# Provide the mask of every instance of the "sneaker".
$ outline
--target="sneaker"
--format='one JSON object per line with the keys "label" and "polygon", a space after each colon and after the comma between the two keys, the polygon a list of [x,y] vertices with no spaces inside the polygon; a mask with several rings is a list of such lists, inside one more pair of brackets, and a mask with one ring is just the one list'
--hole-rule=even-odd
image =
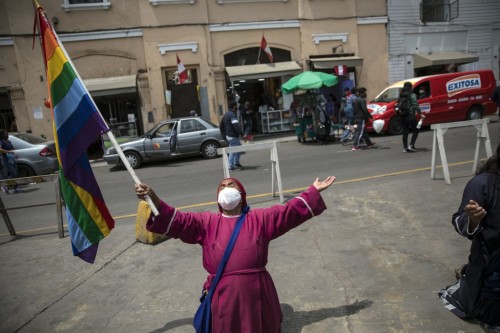
{"label": "sneaker", "polygon": [[408,148],[404,148],[403,151],[403,153],[412,153],[415,151],[413,151]]}
{"label": "sneaker", "polygon": [[7,194],[9,194],[9,190],[7,186],[1,186],[2,193],[3,192]]}
{"label": "sneaker", "polygon": [[235,166],[239,168],[243,168],[244,167],[240,164],[236,164]]}
{"label": "sneaker", "polygon": [[234,167],[230,167],[229,170],[231,171],[240,170],[243,168],[236,166]]}
{"label": "sneaker", "polygon": [[407,149],[411,150],[413,152],[417,152],[418,151],[414,146],[410,145]]}
{"label": "sneaker", "polygon": [[359,149],[359,148],[354,146],[353,146],[351,150],[354,151],[360,150]]}
{"label": "sneaker", "polygon": [[369,149],[375,146],[375,144],[373,141],[371,144],[367,145],[367,149]]}
{"label": "sneaker", "polygon": [[14,193],[24,193],[24,190],[16,188],[14,189]]}

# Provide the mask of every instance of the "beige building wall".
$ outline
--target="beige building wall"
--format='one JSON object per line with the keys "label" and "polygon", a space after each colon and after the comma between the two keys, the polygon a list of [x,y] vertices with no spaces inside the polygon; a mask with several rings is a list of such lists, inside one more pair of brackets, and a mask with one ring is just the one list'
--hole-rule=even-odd
{"label": "beige building wall", "polygon": [[[356,67],[358,84],[366,86],[371,94],[380,91],[387,83],[387,38],[385,24],[359,24],[359,19],[386,15],[385,0],[359,0],[355,1],[335,0],[296,0],[269,2],[220,3],[210,0],[198,0],[193,4],[160,5],[154,6],[143,0],[112,1],[109,10],[65,11],[61,6],[62,0],[51,1],[41,1],[51,21],[56,22],[55,28],[60,37],[69,33],[73,35],[83,32],[98,37],[100,32],[119,31],[139,31],[140,35],[131,37],[67,41],[63,43],[75,66],[84,80],[89,79],[137,75],[138,96],[140,100],[139,111],[144,130],[150,129],[155,123],[170,116],[169,109],[165,102],[165,92],[168,88],[165,74],[167,70],[176,70],[176,53],[180,57],[185,67],[197,70],[199,87],[207,90],[207,103],[211,120],[217,123],[227,106],[224,55],[247,47],[258,47],[263,32],[270,47],[290,50],[292,59],[305,69],[309,69],[309,57],[316,55],[330,55],[334,52],[352,53],[363,58],[363,66]],[[12,37],[13,45],[0,44],[0,89],[11,91],[13,107],[20,131],[31,130],[36,134],[52,137],[50,110],[43,106],[43,99],[47,97],[47,87],[38,38],[35,42],[35,50],[31,49],[34,12],[30,1],[5,0],[0,3],[0,33]],[[348,39],[344,42],[336,39],[314,43],[313,34],[345,34]],[[213,27],[227,27],[241,23],[248,24],[248,29],[216,32]],[[263,24],[269,22],[293,22],[298,22],[298,27],[282,28],[277,24],[266,28]],[[41,108],[43,119],[35,119],[34,114]],[[161,54],[161,45],[174,46]],[[148,113],[154,114],[154,122],[149,122]],[[187,42],[187,47],[176,47]]]}
{"label": "beige building wall", "polygon": [[385,38],[386,30],[384,24],[367,24],[365,25],[360,25],[358,30],[360,54],[364,57],[363,68],[360,74],[360,85],[361,85],[367,88],[368,101],[372,100],[375,96],[388,86],[388,79],[387,75],[388,71],[387,52],[388,46],[387,38]]}

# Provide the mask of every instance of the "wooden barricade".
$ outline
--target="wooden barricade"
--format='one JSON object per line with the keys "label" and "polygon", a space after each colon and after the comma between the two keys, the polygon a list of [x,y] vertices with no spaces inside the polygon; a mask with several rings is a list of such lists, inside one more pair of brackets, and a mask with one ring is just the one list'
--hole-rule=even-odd
{"label": "wooden barricade", "polygon": [[482,119],[474,120],[437,124],[431,125],[431,129],[434,131],[431,167],[431,179],[435,179],[436,161],[436,152],[438,147],[439,150],[444,176],[446,184],[451,184],[450,176],[444,143],[444,136],[449,129],[454,128],[470,126],[474,126],[477,131],[476,147],[472,172],[474,173],[477,168],[479,160],[479,155],[481,147],[484,143],[487,158],[492,157],[492,152],[489,134],[487,125],[490,121],[489,117]]}
{"label": "wooden barricade", "polygon": [[275,182],[277,182],[278,189],[281,203],[284,203],[284,198],[282,185],[281,174],[279,164],[278,154],[277,147],[277,141],[269,142],[251,144],[222,148],[218,148],[218,154],[222,155],[223,166],[224,172],[224,177],[226,178],[230,177],[229,163],[228,158],[228,153],[246,152],[265,149],[269,149],[271,154],[270,157],[272,169],[272,175],[271,184],[272,196],[275,197]]}
{"label": "wooden barricade", "polygon": [[56,173],[54,174],[20,178],[0,180],[0,185],[3,186],[34,185],[39,183],[53,181],[55,188],[55,202],[27,205],[6,208],[0,195],[0,212],[5,222],[10,235],[16,236],[15,229],[8,214],[8,210],[14,210],[26,208],[40,207],[42,206],[55,205],[56,209],[57,223],[59,238],[64,238],[64,233],[62,212],[62,208],[64,204],[61,194],[59,179],[59,175]]}

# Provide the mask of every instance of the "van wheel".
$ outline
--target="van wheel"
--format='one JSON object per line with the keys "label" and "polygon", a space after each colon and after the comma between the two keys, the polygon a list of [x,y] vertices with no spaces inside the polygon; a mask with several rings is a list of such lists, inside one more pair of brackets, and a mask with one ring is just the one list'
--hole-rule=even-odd
{"label": "van wheel", "polygon": [[480,107],[475,106],[471,108],[468,113],[467,116],[466,120],[473,120],[482,119],[482,111]]}
{"label": "van wheel", "polygon": [[387,130],[390,135],[398,135],[402,133],[401,122],[401,118],[397,116],[394,116],[390,121],[388,126],[388,130]]}

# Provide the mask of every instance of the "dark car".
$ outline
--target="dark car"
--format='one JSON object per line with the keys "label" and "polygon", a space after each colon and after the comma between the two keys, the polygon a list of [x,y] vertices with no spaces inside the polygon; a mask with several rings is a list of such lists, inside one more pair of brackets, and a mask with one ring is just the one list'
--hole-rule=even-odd
{"label": "dark car", "polygon": [[28,133],[9,133],[9,140],[14,146],[18,170],[18,178],[39,175],[43,175],[52,173],[58,170],[58,163],[56,153],[55,143],[39,136]]}
{"label": "dark car", "polygon": [[[171,119],[163,121],[158,124],[152,129],[139,138],[120,144],[120,146],[133,169],[140,167],[143,162],[163,160],[185,155],[193,155],[200,154],[206,158],[216,158],[218,148],[227,146],[227,142],[223,140],[218,126],[206,120],[198,117],[183,118]],[[113,147],[106,149],[104,159],[108,164],[119,165],[123,165],[115,148]],[[175,130],[176,135],[173,134]]]}

